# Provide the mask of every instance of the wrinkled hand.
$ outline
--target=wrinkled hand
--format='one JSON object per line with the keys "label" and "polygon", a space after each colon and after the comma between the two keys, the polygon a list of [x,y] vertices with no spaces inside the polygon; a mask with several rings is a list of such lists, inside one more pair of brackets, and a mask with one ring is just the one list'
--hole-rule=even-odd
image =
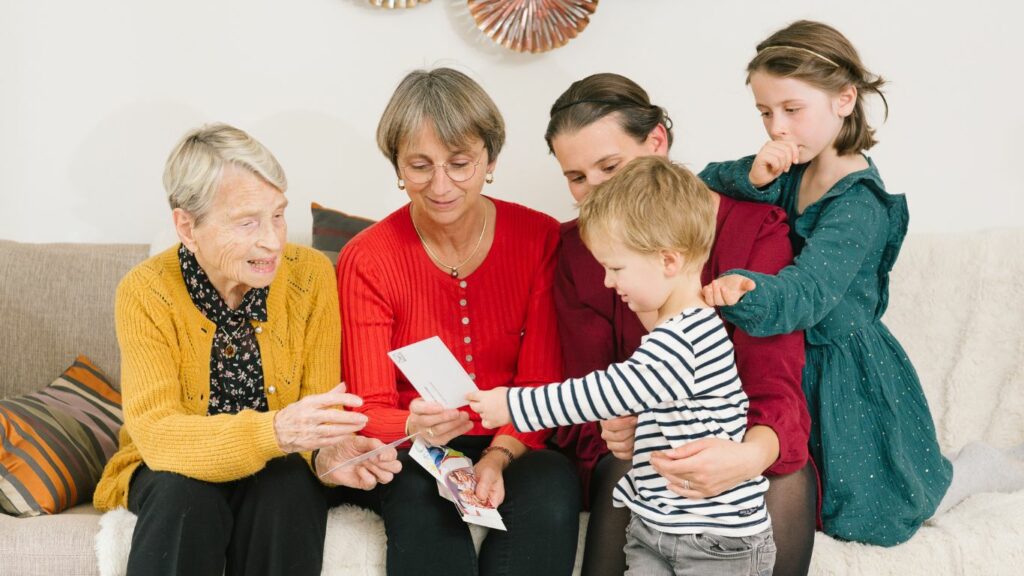
{"label": "wrinkled hand", "polygon": [[485,501],[496,508],[503,502],[505,495],[503,472],[506,461],[505,457],[499,452],[494,451],[487,454],[473,466],[477,481],[476,495],[480,500]]}
{"label": "wrinkled hand", "polygon": [[759,188],[768,185],[780,176],[783,172],[788,172],[792,165],[799,163],[799,146],[793,142],[769,141],[761,149],[755,157],[749,175],[749,179],[752,185]]}
{"label": "wrinkled hand", "polygon": [[601,436],[614,456],[619,459],[630,461],[633,455],[635,434],[637,423],[637,416],[628,416],[601,421]]}
{"label": "wrinkled hand", "polygon": [[462,435],[472,429],[473,424],[469,419],[469,414],[463,411],[455,409],[446,409],[438,403],[416,398],[410,404],[409,408],[410,412],[406,427],[409,434],[420,433],[423,438],[436,445],[444,445],[454,438]]}
{"label": "wrinkled hand", "polygon": [[367,419],[365,415],[340,409],[342,407],[357,407],[362,405],[362,399],[352,394],[347,394],[344,382],[325,393],[307,396],[283,408],[275,414],[273,424],[278,446],[286,453],[308,451],[329,446],[360,430],[365,426]]}
{"label": "wrinkled hand", "polygon": [[508,387],[497,387],[490,390],[471,392],[466,397],[470,403],[470,407],[481,416],[481,423],[484,427],[494,429],[509,424],[511,420],[507,395]]}
{"label": "wrinkled hand", "polygon": [[[402,467],[401,463],[397,458],[397,450],[391,447],[373,456],[368,460],[334,470],[321,479],[333,484],[366,490],[373,489],[378,483],[383,484],[389,483]],[[384,445],[379,440],[352,434],[346,437],[339,442],[320,450],[315,463],[318,476],[344,462]]]}
{"label": "wrinkled hand", "polygon": [[705,498],[715,496],[759,475],[762,471],[756,470],[759,457],[748,445],[720,438],[703,438],[673,449],[652,454],[651,463],[655,470],[668,481],[668,488],[684,498]]}
{"label": "wrinkled hand", "polygon": [[749,278],[735,274],[729,274],[718,278],[702,288],[702,297],[709,306],[717,307],[734,305],[748,292],[753,291],[756,287],[756,283]]}

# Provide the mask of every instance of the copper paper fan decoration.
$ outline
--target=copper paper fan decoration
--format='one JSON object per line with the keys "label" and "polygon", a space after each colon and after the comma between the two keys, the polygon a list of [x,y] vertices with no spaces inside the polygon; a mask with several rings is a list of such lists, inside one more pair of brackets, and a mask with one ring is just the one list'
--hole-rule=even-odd
{"label": "copper paper fan decoration", "polygon": [[419,4],[424,4],[429,2],[431,0],[369,0],[369,3],[378,7],[382,7],[390,9],[395,8],[411,8],[416,6]]}
{"label": "copper paper fan decoration", "polygon": [[496,42],[508,48],[521,52],[545,52],[562,46],[583,31],[589,23],[589,15],[595,12],[599,0],[468,0],[469,9],[479,29]]}

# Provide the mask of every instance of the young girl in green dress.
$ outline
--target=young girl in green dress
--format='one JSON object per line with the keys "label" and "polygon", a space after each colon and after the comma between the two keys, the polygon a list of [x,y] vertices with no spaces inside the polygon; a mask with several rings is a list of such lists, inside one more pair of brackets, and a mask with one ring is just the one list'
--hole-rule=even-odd
{"label": "young girl in green dress", "polygon": [[767,336],[804,329],[807,347],[803,383],[812,421],[810,452],[820,471],[822,487],[821,518],[825,532],[838,538],[888,546],[906,541],[933,514],[951,482],[952,466],[939,450],[931,414],[916,373],[904,350],[880,320],[887,307],[889,275],[907,230],[908,212],[904,196],[888,194],[873,162],[862,153],[876,143],[862,103],[866,93],[881,95],[882,79],[866,70],[852,44],[837,30],[817,22],[799,21],[777,32],[757,46],[757,54],[747,66],[748,80],[770,139],[755,156],[709,165],[700,175],[712,189],[737,198],[770,202],[788,211],[796,261],[773,277],[736,269],[705,287],[705,299],[721,307],[723,317],[754,336]]}

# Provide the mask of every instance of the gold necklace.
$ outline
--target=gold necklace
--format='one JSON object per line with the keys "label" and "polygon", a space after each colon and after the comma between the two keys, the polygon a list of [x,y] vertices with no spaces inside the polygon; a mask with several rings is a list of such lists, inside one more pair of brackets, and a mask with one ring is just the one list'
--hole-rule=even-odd
{"label": "gold necklace", "polygon": [[453,266],[447,264],[441,261],[434,253],[431,249],[428,243],[420,231],[410,210],[410,216],[413,226],[422,245],[430,258],[437,264],[443,268],[448,269],[452,278],[457,279],[459,275],[457,270],[468,263],[477,253],[482,243],[487,227],[487,209],[485,204],[484,206],[483,225],[475,247],[468,257],[459,263]]}

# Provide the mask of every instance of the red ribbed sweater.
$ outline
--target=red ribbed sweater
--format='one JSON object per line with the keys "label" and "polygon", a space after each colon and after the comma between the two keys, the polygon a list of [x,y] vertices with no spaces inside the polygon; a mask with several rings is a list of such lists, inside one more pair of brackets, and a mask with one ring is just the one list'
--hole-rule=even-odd
{"label": "red ribbed sweater", "polygon": [[[561,358],[552,291],[559,226],[553,218],[515,204],[492,199],[496,207],[493,243],[482,265],[465,279],[455,279],[436,267],[425,252],[414,229],[408,204],[359,234],[346,245],[338,261],[338,283],[342,324],[342,375],[351,392],[362,397],[365,405],[358,409],[370,418],[362,434],[388,442],[403,437],[409,402],[419,396],[385,353],[437,334],[483,391],[500,386],[533,386],[561,381]],[[493,431],[481,427],[478,415],[465,407],[475,425],[469,435],[509,434],[532,448],[541,448],[550,432],[519,433],[510,425]]]}

